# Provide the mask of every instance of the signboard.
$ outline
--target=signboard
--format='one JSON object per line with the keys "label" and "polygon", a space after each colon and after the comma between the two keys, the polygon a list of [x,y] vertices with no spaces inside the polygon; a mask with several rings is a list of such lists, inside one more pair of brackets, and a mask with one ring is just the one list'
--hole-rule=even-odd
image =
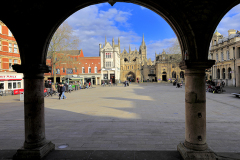
{"label": "signboard", "polygon": [[22,80],[22,76],[20,75],[0,75],[0,81],[13,80]]}

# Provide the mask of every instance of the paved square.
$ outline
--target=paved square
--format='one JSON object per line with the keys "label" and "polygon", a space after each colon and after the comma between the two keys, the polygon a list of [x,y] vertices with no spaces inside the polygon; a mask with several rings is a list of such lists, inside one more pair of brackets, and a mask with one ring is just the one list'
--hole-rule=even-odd
{"label": "paved square", "polygon": [[[45,105],[46,137],[56,144],[56,149],[60,150],[58,146],[65,143],[69,146],[63,150],[176,150],[177,145],[180,141],[184,141],[185,119],[184,88],[177,88],[168,83],[144,83],[140,84],[132,84],[128,87],[119,86],[115,87],[109,87],[95,86],[91,89],[80,90],[70,93],[66,93],[67,99],[59,101],[57,96],[45,98]],[[236,98],[229,93],[225,92],[221,94],[207,93],[207,144],[216,152],[240,152],[240,98]],[[19,95],[13,96],[0,97],[0,149],[17,149],[21,147],[24,141],[24,109],[23,102],[19,102]]]}

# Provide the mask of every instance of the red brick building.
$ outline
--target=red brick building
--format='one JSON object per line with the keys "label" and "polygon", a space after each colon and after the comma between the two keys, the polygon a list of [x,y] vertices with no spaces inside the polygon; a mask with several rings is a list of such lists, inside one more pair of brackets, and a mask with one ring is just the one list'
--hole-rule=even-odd
{"label": "red brick building", "polygon": [[1,21],[0,22],[0,91],[3,90],[9,90],[22,89],[23,87],[23,79],[22,81],[23,74],[19,73],[17,73],[13,70],[12,65],[17,64],[21,64],[20,57],[20,56],[17,43],[11,32],[5,24]]}
{"label": "red brick building", "polygon": [[[101,62],[100,57],[84,57],[83,51],[81,50],[75,50],[73,51],[66,51],[61,53],[57,53],[57,59],[62,59],[62,61],[58,64],[56,64],[56,70],[55,68],[56,74],[56,82],[60,82],[67,81],[68,77],[70,82],[80,82],[82,83],[91,81],[92,84],[97,85],[101,84]],[[48,58],[46,64],[52,67],[52,72],[50,73],[45,73],[45,80],[49,80],[53,81],[54,71],[53,72],[52,60]]]}

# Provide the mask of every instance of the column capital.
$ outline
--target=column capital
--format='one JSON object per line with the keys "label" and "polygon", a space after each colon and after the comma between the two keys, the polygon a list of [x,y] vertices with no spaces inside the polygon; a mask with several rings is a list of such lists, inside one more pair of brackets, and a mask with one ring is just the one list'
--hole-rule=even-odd
{"label": "column capital", "polygon": [[202,69],[206,69],[211,67],[213,67],[211,66],[215,64],[215,60],[199,61],[183,60],[185,61],[180,62],[179,66],[182,70],[189,69],[197,69],[195,70]]}
{"label": "column capital", "polygon": [[26,73],[33,74],[46,73],[51,72],[51,67],[46,65],[47,64],[29,64],[25,65],[14,65],[12,66],[15,71],[19,73]]}

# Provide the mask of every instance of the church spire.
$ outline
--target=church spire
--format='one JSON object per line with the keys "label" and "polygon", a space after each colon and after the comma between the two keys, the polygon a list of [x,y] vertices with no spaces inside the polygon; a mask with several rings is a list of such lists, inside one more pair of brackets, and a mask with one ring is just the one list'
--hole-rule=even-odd
{"label": "church spire", "polygon": [[144,36],[144,32],[143,34],[142,42],[142,46],[145,46]]}

